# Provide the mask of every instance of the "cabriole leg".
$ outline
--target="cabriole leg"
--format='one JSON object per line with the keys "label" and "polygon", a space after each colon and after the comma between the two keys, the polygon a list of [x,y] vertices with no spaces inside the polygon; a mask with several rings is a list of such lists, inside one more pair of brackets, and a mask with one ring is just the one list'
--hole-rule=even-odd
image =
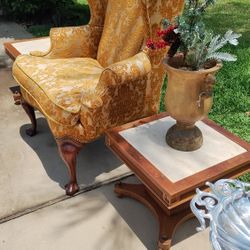
{"label": "cabriole leg", "polygon": [[22,98],[21,99],[21,104],[23,108],[29,117],[31,121],[31,127],[27,129],[26,130],[26,134],[30,136],[32,136],[36,135],[37,131],[37,124],[35,114],[34,108],[30,105]]}
{"label": "cabriole leg", "polygon": [[26,130],[26,134],[30,136],[34,136],[37,132],[37,125],[34,108],[29,104],[25,101],[21,94],[20,89],[19,91],[15,91],[15,93],[13,95],[14,101],[16,106],[17,105],[22,105],[22,106],[26,113],[29,117],[31,121],[31,128],[29,128]]}
{"label": "cabriole leg", "polygon": [[79,187],[77,182],[76,171],[76,157],[83,145],[72,140],[68,139],[59,139],[55,140],[57,141],[58,148],[60,155],[64,161],[68,169],[70,179],[69,183],[65,185],[66,194],[70,196],[72,196],[79,191]]}

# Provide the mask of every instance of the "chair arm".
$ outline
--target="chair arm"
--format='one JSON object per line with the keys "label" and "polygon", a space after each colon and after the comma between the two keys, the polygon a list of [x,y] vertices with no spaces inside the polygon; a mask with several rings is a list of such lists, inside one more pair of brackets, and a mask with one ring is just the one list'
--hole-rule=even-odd
{"label": "chair arm", "polygon": [[86,91],[82,97],[81,118],[80,117],[81,123],[86,132],[86,137],[90,140],[96,138],[106,130],[113,127],[135,120],[144,116],[145,98],[146,94],[147,78],[151,70],[151,64],[149,58],[146,53],[142,52],[128,59],[112,65],[106,68],[101,75],[97,86],[94,93],[89,95]]}
{"label": "chair arm", "polygon": [[102,107],[103,103],[103,102],[100,96],[99,97],[97,93],[94,93],[88,94],[88,92],[83,92],[82,95],[81,100],[81,104],[87,108],[92,109],[96,109],[100,107]]}
{"label": "chair arm", "polygon": [[151,64],[149,58],[146,53],[142,52],[130,58],[117,63],[113,64],[105,69],[102,73],[99,80],[99,84],[97,85],[95,93],[91,93],[85,92],[82,93],[81,103],[88,108],[100,108],[103,104],[102,98],[105,96],[108,90],[106,89],[110,86],[115,87],[113,86],[118,86],[123,84],[140,80],[146,76],[151,70]]}
{"label": "chair arm", "polygon": [[99,83],[105,85],[120,85],[127,82],[134,81],[138,80],[147,75],[151,70],[151,63],[149,58],[145,52],[140,52],[134,56],[127,59],[111,65],[106,68],[105,69],[102,74],[100,78]]}
{"label": "chair arm", "polygon": [[102,31],[102,26],[97,26],[86,25],[84,26],[67,27],[57,28],[51,28],[50,33],[51,47],[47,53],[42,53],[38,51],[31,52],[31,55],[36,56],[42,56],[48,58],[62,58],[83,57],[87,57],[96,58],[98,46]]}
{"label": "chair arm", "polygon": [[[89,99],[87,96],[83,103],[81,111],[81,121],[84,127],[94,126],[92,125],[95,124],[97,134],[105,130],[118,125],[126,123],[132,120],[138,119],[144,115],[144,108],[146,91],[147,81],[147,77],[151,70],[151,63],[146,53],[142,52],[126,60],[111,65],[105,69],[101,75],[95,91],[95,95],[91,95]],[[86,119],[87,116],[90,119]]]}

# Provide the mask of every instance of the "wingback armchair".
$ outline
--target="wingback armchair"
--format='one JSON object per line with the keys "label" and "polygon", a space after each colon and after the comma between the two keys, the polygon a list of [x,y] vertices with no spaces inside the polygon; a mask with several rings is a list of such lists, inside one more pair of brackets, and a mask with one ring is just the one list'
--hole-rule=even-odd
{"label": "wingback armchair", "polygon": [[160,24],[163,17],[173,18],[182,10],[184,0],[88,0],[91,13],[91,19],[88,25],[75,27],[52,28],[50,32],[51,46],[47,53],[34,52],[29,55],[22,55],[18,56],[13,66],[13,76],[20,85],[21,93],[21,104],[31,120],[32,126],[25,132],[31,136],[35,135],[37,126],[35,116],[34,107],[43,113],[56,140],[60,154],[68,168],[70,179],[69,183],[65,186],[66,194],[72,195],[79,190],[76,175],[76,158],[77,154],[84,144],[93,141],[99,137],[108,129],[158,112],[161,88],[163,83],[164,71],[161,62],[167,50],[155,52],[143,48],[147,39],[156,37],[156,31],[160,28]]}

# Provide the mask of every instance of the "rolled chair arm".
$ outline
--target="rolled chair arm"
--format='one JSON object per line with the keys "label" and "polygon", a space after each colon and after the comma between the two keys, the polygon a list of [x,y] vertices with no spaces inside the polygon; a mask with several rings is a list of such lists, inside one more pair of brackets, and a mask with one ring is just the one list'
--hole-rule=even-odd
{"label": "rolled chair arm", "polygon": [[102,32],[102,26],[96,26],[86,25],[84,26],[67,27],[57,28],[51,28],[50,33],[51,47],[47,53],[42,53],[38,51],[31,52],[31,55],[36,56],[42,56],[48,58],[62,58],[83,57],[87,57],[96,58],[97,51],[99,42]]}
{"label": "rolled chair arm", "polygon": [[81,101],[82,105],[86,107],[87,108],[92,109],[96,109],[100,107],[102,107],[103,103],[103,102],[100,96],[97,95],[97,93],[93,93],[89,94],[85,92],[83,93],[82,94]]}
{"label": "rolled chair arm", "polygon": [[145,52],[140,52],[134,56],[127,59],[111,65],[106,68],[105,69],[102,74],[100,78],[99,83],[105,85],[116,85],[120,85],[127,82],[134,81],[138,80],[147,75],[151,70],[151,63],[149,58]]}

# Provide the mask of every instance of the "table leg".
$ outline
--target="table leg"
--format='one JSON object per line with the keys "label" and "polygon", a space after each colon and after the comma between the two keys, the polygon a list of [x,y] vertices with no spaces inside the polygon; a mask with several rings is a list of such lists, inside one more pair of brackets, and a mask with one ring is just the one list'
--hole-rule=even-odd
{"label": "table leg", "polygon": [[130,197],[135,199],[142,203],[150,209],[154,214],[157,218],[159,222],[159,233],[158,250],[166,250],[170,249],[172,237],[176,229],[179,225],[193,216],[189,208],[179,213],[170,216],[166,213],[147,190],[143,184],[136,184],[116,183],[114,191],[120,198],[125,197]]}

